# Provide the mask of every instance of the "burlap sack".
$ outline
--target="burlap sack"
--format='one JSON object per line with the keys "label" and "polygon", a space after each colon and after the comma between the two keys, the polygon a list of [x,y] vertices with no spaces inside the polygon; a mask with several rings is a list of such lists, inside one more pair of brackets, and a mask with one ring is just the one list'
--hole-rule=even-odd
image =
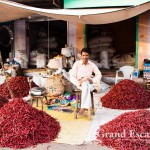
{"label": "burlap sack", "polygon": [[73,90],[73,86],[75,86],[68,80],[64,78],[63,81],[64,79],[64,85],[65,83],[64,87],[65,85],[65,92],[71,92],[72,94]]}
{"label": "burlap sack", "polygon": [[49,96],[56,95],[58,95],[63,94],[65,89],[64,82],[61,75],[53,75],[49,77],[46,82],[46,89]]}

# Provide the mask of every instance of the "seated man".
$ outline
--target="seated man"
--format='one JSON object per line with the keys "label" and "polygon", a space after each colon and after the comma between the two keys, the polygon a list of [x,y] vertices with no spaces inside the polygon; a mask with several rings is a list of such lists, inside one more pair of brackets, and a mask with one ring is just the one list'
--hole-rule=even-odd
{"label": "seated man", "polygon": [[[91,106],[91,96],[90,92],[94,90],[95,89],[93,83],[100,83],[101,77],[102,77],[101,73],[97,67],[94,63],[88,60],[89,59],[89,55],[90,51],[88,48],[83,48],[81,51],[81,60],[75,62],[72,68],[70,76],[70,81],[75,85],[82,90],[82,93],[81,98],[82,96],[81,103],[81,108],[79,112],[80,115],[83,115],[84,111],[85,108],[89,110],[90,110]],[[94,72],[94,76],[93,78],[93,74]]]}

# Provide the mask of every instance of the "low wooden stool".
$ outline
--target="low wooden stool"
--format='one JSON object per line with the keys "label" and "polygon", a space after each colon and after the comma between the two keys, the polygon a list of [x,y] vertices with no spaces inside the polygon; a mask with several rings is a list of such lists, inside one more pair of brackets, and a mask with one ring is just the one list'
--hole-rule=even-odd
{"label": "low wooden stool", "polygon": [[31,105],[33,105],[33,102],[35,99],[36,103],[36,107],[38,107],[38,100],[42,101],[41,102],[41,106],[43,111],[43,99],[44,97],[47,102],[47,98],[46,94],[43,95],[38,95],[40,96],[35,95],[31,95]]}
{"label": "low wooden stool", "polygon": [[[74,119],[77,119],[78,109],[79,109],[78,106],[79,104],[81,108],[81,92],[83,92],[79,89],[75,89],[74,92],[76,96],[76,103],[75,110]],[[94,103],[93,92],[92,90],[91,92],[91,100],[92,108],[92,112],[89,112],[93,115],[95,115]]]}

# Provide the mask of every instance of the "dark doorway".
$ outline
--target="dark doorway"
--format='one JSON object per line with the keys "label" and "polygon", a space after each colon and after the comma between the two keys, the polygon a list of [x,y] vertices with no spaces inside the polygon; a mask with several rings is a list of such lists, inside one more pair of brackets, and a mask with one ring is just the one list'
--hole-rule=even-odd
{"label": "dark doorway", "polygon": [[[29,24],[29,28],[30,50],[38,50],[42,51],[43,48],[43,53],[44,53],[50,58],[54,57],[54,53],[56,55],[61,54],[61,48],[64,47],[67,42],[67,22],[63,21],[42,21],[38,22],[30,22]],[[49,52],[49,57],[48,54],[48,50]],[[49,41],[49,45],[48,43]]]}
{"label": "dark doorway", "polygon": [[2,61],[5,62],[8,57],[9,59],[9,55],[12,51],[13,41],[13,33],[11,27],[11,25],[9,25],[6,23],[7,24],[2,24],[0,27],[0,49],[2,57]]}

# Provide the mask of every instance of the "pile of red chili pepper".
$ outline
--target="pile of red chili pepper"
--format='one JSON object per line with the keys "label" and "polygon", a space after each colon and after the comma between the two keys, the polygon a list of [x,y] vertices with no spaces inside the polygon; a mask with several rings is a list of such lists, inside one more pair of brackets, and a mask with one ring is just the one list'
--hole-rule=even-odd
{"label": "pile of red chili pepper", "polygon": [[[29,93],[29,88],[30,90],[28,79],[27,81],[27,77],[19,76],[12,78],[8,81],[9,85],[14,97],[17,98],[24,97],[28,95]],[[0,95],[4,96],[4,97],[9,99],[10,98],[11,98],[8,88],[6,81],[5,83],[1,84],[0,87]],[[32,87],[36,86],[32,81],[32,85],[31,85]]]}
{"label": "pile of red chili pepper", "polygon": [[17,98],[12,101],[4,105],[0,110],[0,145],[1,147],[20,148],[24,148],[37,145],[39,143],[47,143],[54,140],[56,137],[57,139],[58,133],[59,133],[61,128],[59,122],[57,122],[54,118],[47,114],[43,111],[38,110],[22,100],[21,98]]}
{"label": "pile of red chili pepper", "polygon": [[109,147],[115,148],[117,150],[149,150],[150,146],[150,111],[146,110],[137,110],[139,111],[132,112],[128,112],[123,114],[119,116],[115,119],[99,127],[101,128],[98,130],[97,139],[101,145],[105,145]]}
{"label": "pile of red chili pepper", "polygon": [[150,92],[146,91],[142,86],[135,82],[131,80],[126,79],[121,81],[117,84],[105,95],[101,98],[102,106],[105,107],[115,109],[138,109],[149,108],[150,106]]}
{"label": "pile of red chili pepper", "polygon": [[8,100],[7,99],[2,97],[1,95],[0,98],[0,108],[3,107],[7,102],[8,104]]}

